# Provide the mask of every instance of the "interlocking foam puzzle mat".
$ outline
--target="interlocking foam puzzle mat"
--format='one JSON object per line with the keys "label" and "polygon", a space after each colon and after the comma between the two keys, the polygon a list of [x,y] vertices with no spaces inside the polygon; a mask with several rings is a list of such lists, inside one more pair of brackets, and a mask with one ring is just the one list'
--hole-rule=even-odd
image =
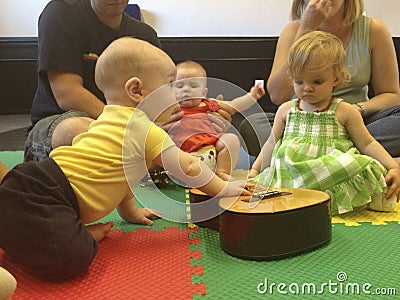
{"label": "interlocking foam puzzle mat", "polygon": [[200,256],[199,251],[190,251],[190,245],[193,241],[188,235],[196,229],[181,230],[176,227],[170,227],[158,232],[148,228],[140,228],[133,232],[122,232],[114,229],[108,237],[99,244],[99,251],[87,273],[72,280],[60,284],[43,282],[25,273],[3,258],[2,264],[17,278],[18,287],[13,299],[159,299],[190,299],[193,293],[205,294],[205,284],[192,284],[191,279],[192,274],[202,274],[202,268],[198,266],[191,266],[190,260]]}
{"label": "interlocking foam puzzle mat", "polygon": [[23,161],[23,151],[0,151],[0,160],[6,167],[11,168],[17,164]]}
{"label": "interlocking foam puzzle mat", "polygon": [[[399,277],[400,223],[400,204],[394,213],[380,213],[361,208],[349,213],[334,217],[332,221],[332,239],[330,243],[313,251],[289,258],[273,261],[253,261],[240,259],[229,255],[222,250],[219,244],[219,233],[211,229],[176,223],[162,219],[155,220],[154,225],[150,227],[131,224],[121,220],[115,210],[101,221],[114,221],[115,226],[110,235],[99,244],[99,252],[87,273],[70,281],[54,284],[41,281],[27,274],[0,253],[0,265],[11,271],[18,280],[18,287],[13,299],[314,299],[316,295],[321,299],[399,299],[400,289]],[[9,166],[14,163],[5,161],[17,154],[2,156],[0,151],[0,159]],[[177,190],[176,198],[186,198],[181,189]],[[269,227],[264,230],[275,230]]]}

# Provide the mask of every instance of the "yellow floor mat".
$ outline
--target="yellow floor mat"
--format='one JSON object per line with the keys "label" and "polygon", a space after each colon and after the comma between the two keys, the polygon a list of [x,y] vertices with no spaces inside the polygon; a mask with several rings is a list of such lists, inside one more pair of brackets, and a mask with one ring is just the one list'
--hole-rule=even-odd
{"label": "yellow floor mat", "polygon": [[385,225],[389,222],[396,222],[400,225],[400,203],[398,203],[394,212],[379,212],[370,210],[364,206],[356,209],[351,212],[346,213],[335,216],[332,219],[332,223],[343,223],[347,226],[359,226],[360,223],[367,222],[372,223],[372,225]]}
{"label": "yellow floor mat", "polygon": [[[359,226],[363,223],[367,222],[373,225],[385,225],[389,222],[396,222],[400,225],[400,203],[398,203],[394,212],[380,212],[369,210],[366,206],[360,207],[350,212],[342,214],[332,217],[332,223],[342,223],[348,226]],[[248,170],[234,170],[232,176],[236,178],[245,180],[248,174]]]}

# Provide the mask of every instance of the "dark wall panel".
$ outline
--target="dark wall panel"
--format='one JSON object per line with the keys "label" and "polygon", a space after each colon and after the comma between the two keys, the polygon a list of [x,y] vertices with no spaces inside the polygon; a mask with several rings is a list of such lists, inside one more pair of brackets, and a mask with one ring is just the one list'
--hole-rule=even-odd
{"label": "dark wall panel", "polygon": [[[217,78],[228,81],[247,91],[252,85],[255,79],[267,79],[272,65],[277,39],[276,37],[255,38],[247,37],[234,38],[228,37],[193,37],[189,38],[179,37],[160,37],[163,48],[172,58],[177,63],[190,59],[199,62],[206,68],[209,77]],[[0,38],[0,114],[22,114],[29,113],[32,101],[37,85],[36,73],[37,43],[37,37],[16,37],[14,38]],[[265,111],[275,111],[276,107],[270,102],[268,94],[259,101]],[[397,52],[398,62],[400,59],[400,37],[394,37],[394,41]]]}
{"label": "dark wall panel", "polygon": [[0,61],[0,86],[1,90],[0,105],[0,114],[24,114],[29,113],[32,100],[37,86],[36,69],[36,60],[26,60],[22,61]]}
{"label": "dark wall panel", "polygon": [[[277,38],[160,38],[163,48],[173,59],[176,63],[190,59],[197,61],[207,69],[208,76],[225,80],[247,90],[251,87],[255,79],[266,79],[271,66]],[[37,38],[0,38],[0,85],[2,91],[0,101],[0,114],[29,113],[32,101],[37,84],[36,74]],[[275,110],[267,96],[260,100],[260,104],[267,110]]]}
{"label": "dark wall panel", "polygon": [[37,85],[36,71],[37,53],[37,38],[21,38],[0,38],[0,97],[0,114],[22,114],[29,113],[32,101]]}

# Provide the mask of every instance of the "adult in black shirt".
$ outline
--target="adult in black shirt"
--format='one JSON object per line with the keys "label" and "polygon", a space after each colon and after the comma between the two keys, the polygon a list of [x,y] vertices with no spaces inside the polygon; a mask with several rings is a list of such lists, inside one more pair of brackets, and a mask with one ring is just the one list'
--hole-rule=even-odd
{"label": "adult in black shirt", "polygon": [[115,39],[125,36],[130,36],[145,40],[158,47],[161,46],[156,31],[148,25],[132,18],[123,12],[129,0],[112,1],[108,0],[52,0],[46,6],[40,16],[38,36],[39,40],[38,57],[38,87],[33,102],[31,113],[31,119],[32,123],[25,146],[25,160],[32,160],[39,161],[47,157],[51,150],[61,145],[69,145],[77,134],[86,131],[91,121],[100,115],[105,104],[104,96],[95,84],[94,75],[94,69],[97,57]]}

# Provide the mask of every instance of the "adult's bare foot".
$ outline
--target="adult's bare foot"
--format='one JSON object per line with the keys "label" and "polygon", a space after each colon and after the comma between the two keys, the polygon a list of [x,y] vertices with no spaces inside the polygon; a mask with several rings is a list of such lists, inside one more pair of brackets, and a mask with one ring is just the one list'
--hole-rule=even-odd
{"label": "adult's bare foot", "polygon": [[87,229],[96,241],[98,242],[105,238],[111,230],[114,225],[112,222],[108,222],[104,224],[102,223],[101,223],[90,225],[89,225],[86,227]]}

